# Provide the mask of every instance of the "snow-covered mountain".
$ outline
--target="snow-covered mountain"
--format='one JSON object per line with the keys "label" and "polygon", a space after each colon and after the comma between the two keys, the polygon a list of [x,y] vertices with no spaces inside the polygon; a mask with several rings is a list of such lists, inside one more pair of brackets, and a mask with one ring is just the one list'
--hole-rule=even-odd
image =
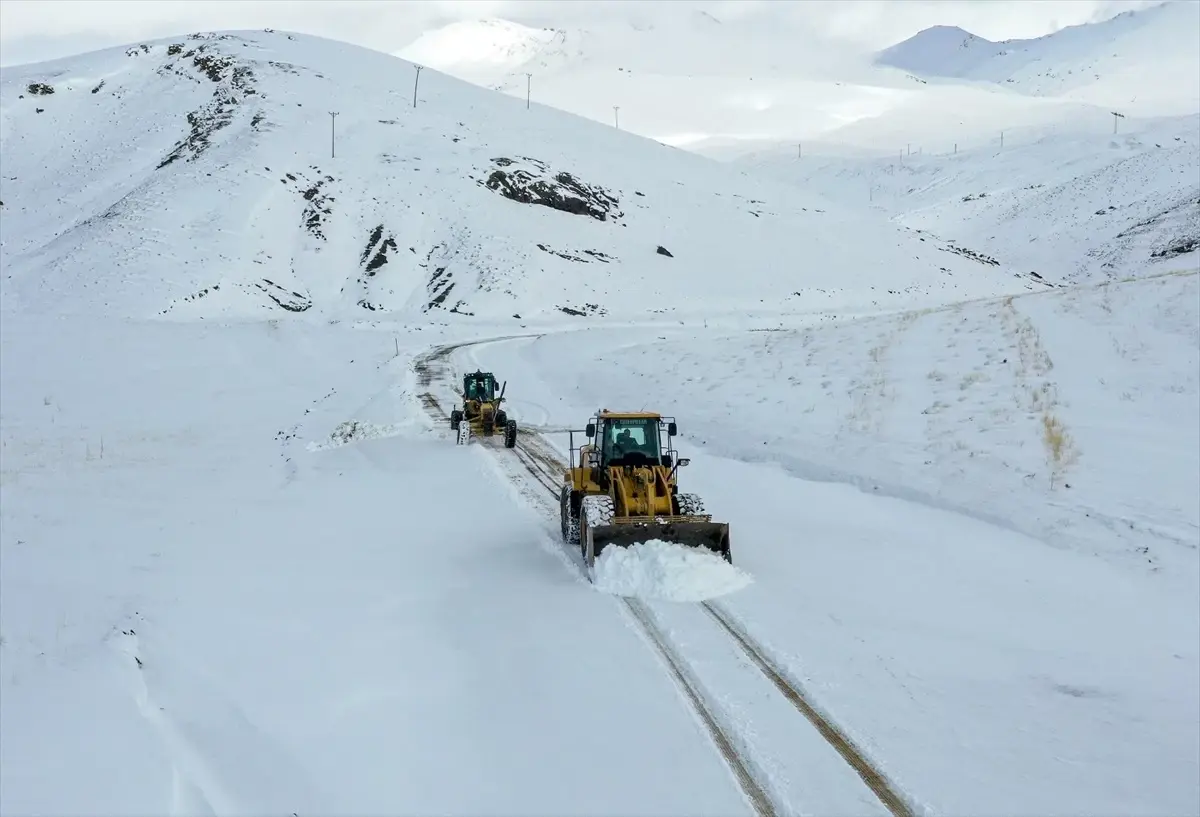
{"label": "snow-covered mountain", "polygon": [[723,159],[784,144],[794,156],[803,142],[805,152],[896,154],[912,143],[979,146],[1006,130],[1082,121],[1104,122],[1115,106],[1129,117],[1191,114],[1200,109],[1200,23],[1195,2],[1177,2],[1067,29],[1037,40],[992,43],[953,27],[935,27],[875,55],[785,24],[769,27],[751,14],[722,21],[681,4],[654,6],[636,15],[632,3],[604,19],[573,26],[549,25],[544,17],[466,20],[424,34],[397,55],[522,99],[528,94],[533,100],[699,153]]}
{"label": "snow-covered mountain", "polygon": [[[569,61],[583,57],[579,41],[582,32],[575,29],[535,28],[506,20],[490,19],[459,21],[424,33],[396,55],[417,64],[427,65],[461,79],[498,90],[516,88],[517,77],[532,71],[553,71]],[[528,90],[523,83],[520,90]]]}
{"label": "snow-covered mountain", "polygon": [[1187,0],[1170,0],[1158,6],[1123,13],[1103,22],[1071,26],[1036,39],[993,42],[956,27],[935,26],[878,53],[875,62],[913,73],[925,79],[958,79],[1000,84],[1023,94],[1058,97],[1114,107],[1130,115],[1151,116],[1189,114],[1200,108],[1200,4]]}
{"label": "snow-covered mountain", "polygon": [[4,72],[0,98],[3,114],[3,297],[27,311],[131,310],[134,315],[240,315],[309,310],[331,317],[445,314],[523,320],[555,314],[674,315],[718,302],[737,315],[755,309],[868,308],[932,296],[953,299],[1010,289],[1013,275],[1001,275],[874,216],[845,212],[793,187],[748,177],[733,168],[567,114],[511,99],[431,71],[421,74],[414,108],[415,69],[388,55],[300,35],[244,32],[152,42]]}
{"label": "snow-covered mountain", "polygon": [[890,104],[889,98],[912,87],[911,81],[899,73],[874,69],[860,55],[795,29],[773,30],[752,19],[720,20],[681,4],[643,10],[629,3],[621,12],[580,26],[549,28],[496,19],[460,21],[426,33],[396,54],[480,85],[536,101],[673,145],[691,147],[722,140],[790,139],[826,130]]}
{"label": "snow-covered mountain", "polygon": [[992,43],[955,27],[938,26],[878,54],[877,63],[907,72],[923,87],[875,116],[859,119],[807,143],[801,158],[794,144],[765,143],[725,149],[723,157],[764,177],[786,181],[845,206],[885,213],[896,223],[970,247],[1004,265],[1059,283],[1117,279],[1195,265],[1200,233],[1200,3],[1170,2],[1100,22],[1071,27],[1035,40]]}
{"label": "snow-covered mountain", "polygon": [[809,156],[801,161],[779,149],[740,157],[738,164],[828,198],[848,208],[869,208],[890,216],[896,223],[974,248],[1009,268],[1038,274],[1057,283],[1119,279],[1179,268],[1196,268],[1200,258],[1200,115],[1124,122],[1119,134],[1105,133],[1099,123],[1083,122],[1007,133],[1004,146],[913,154],[902,157],[845,159],[832,156]]}

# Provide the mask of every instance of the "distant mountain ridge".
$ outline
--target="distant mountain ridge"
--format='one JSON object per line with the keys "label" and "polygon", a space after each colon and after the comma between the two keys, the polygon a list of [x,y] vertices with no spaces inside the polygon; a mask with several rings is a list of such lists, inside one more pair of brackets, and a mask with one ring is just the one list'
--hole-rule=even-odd
{"label": "distant mountain ridge", "polygon": [[875,54],[874,65],[898,69],[929,80],[963,80],[996,84],[1024,95],[1061,97],[1091,103],[1136,108],[1141,115],[1186,115],[1200,110],[1200,3],[1184,0],[1172,0],[1145,9],[1125,12],[1105,21],[1071,26],[1038,38],[994,42],[957,27],[934,26]]}

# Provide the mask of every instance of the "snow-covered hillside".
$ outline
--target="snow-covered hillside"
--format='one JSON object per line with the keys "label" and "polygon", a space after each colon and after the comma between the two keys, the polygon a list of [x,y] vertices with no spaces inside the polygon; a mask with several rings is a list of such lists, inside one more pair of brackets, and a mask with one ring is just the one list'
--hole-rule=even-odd
{"label": "snow-covered hillside", "polygon": [[552,314],[675,315],[718,301],[733,313],[834,307],[852,309],[1013,290],[1014,277],[985,269],[876,217],[844,213],[797,189],[747,177],[737,170],[557,111],[534,107],[427,70],[412,105],[414,70],[401,60],[346,44],[278,32],[242,32],[156,42],[4,71],[0,99],[3,121],[3,295],[24,309],[74,312],[119,309],[138,315],[240,315],[314,310],[329,317],[441,314],[526,320]]}
{"label": "snow-covered hillside", "polygon": [[891,216],[896,222],[986,254],[1009,269],[1037,274],[1054,283],[1117,279],[1180,267],[1195,269],[1200,262],[1200,115],[1172,119],[1124,122],[1116,136],[1096,123],[1089,132],[1085,123],[1008,134],[1004,146],[881,159],[844,159],[814,155],[799,161],[776,150],[741,158],[739,163],[772,178],[783,179],[849,207],[870,208]]}
{"label": "snow-covered hillside", "polygon": [[[532,345],[531,359],[585,398],[623,404],[688,406],[688,438],[714,455],[777,464],[800,478],[849,482],[870,491],[962,512],[1023,532],[1053,546],[1102,555],[1123,565],[1164,567],[1171,581],[1195,587],[1200,527],[1200,425],[1200,273],[1193,269],[1125,282],[1082,287],[862,319],[836,325],[741,333],[705,340],[703,334],[634,345],[601,356],[595,370],[583,368],[596,341],[589,331]],[[673,371],[668,393],[659,391],[655,371]]]}
{"label": "snow-covered hillside", "polygon": [[1172,0],[1150,8],[1125,12],[1103,22],[1072,26],[1036,39],[993,42],[956,27],[940,26],[930,28],[877,54],[876,61],[929,79],[950,78],[1001,84],[1023,94],[1061,97],[1104,106],[1115,106],[1131,116],[1177,115],[1194,113],[1200,103],[1200,5],[1192,0]]}

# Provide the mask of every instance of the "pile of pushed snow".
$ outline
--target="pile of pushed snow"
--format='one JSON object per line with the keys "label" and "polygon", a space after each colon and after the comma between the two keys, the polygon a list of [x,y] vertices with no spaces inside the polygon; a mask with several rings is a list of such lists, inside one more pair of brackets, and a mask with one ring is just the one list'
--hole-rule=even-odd
{"label": "pile of pushed snow", "polygon": [[711,551],[658,540],[651,540],[626,547],[606,547],[596,559],[593,575],[594,586],[603,591],[615,595],[683,602],[697,602],[734,592],[750,584],[753,578]]}
{"label": "pile of pushed snow", "polygon": [[405,428],[407,424],[379,424],[353,420],[340,423],[330,434],[328,440],[308,443],[306,448],[313,452],[335,448],[366,440],[385,438],[399,435]]}

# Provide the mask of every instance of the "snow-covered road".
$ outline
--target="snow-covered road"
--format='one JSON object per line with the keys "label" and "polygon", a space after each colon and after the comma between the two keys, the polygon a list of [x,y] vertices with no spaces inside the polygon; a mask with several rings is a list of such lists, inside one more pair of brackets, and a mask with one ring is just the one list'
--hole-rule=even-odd
{"label": "snow-covered road", "polygon": [[[799,682],[717,600],[705,600],[690,609],[671,604],[655,606],[643,599],[619,596],[623,609],[657,654],[712,741],[757,815],[770,815],[812,810],[824,814],[913,814],[907,799],[824,712],[815,707]],[[500,471],[520,492],[522,497],[541,508],[552,536],[559,511],[559,490],[567,463],[537,430],[521,430],[514,449],[503,449],[497,439],[475,442],[497,457]],[[453,407],[458,374],[448,363],[455,352],[469,355],[479,347],[525,338],[516,336],[445,345],[415,358],[418,383],[430,390],[419,396],[433,420],[448,429],[448,416],[438,397]],[[775,726],[764,736],[753,739],[755,720]],[[587,576],[581,554],[574,553],[570,560],[574,569]],[[683,637],[694,643],[687,657],[680,646]],[[762,682],[776,694],[763,693]]]}

